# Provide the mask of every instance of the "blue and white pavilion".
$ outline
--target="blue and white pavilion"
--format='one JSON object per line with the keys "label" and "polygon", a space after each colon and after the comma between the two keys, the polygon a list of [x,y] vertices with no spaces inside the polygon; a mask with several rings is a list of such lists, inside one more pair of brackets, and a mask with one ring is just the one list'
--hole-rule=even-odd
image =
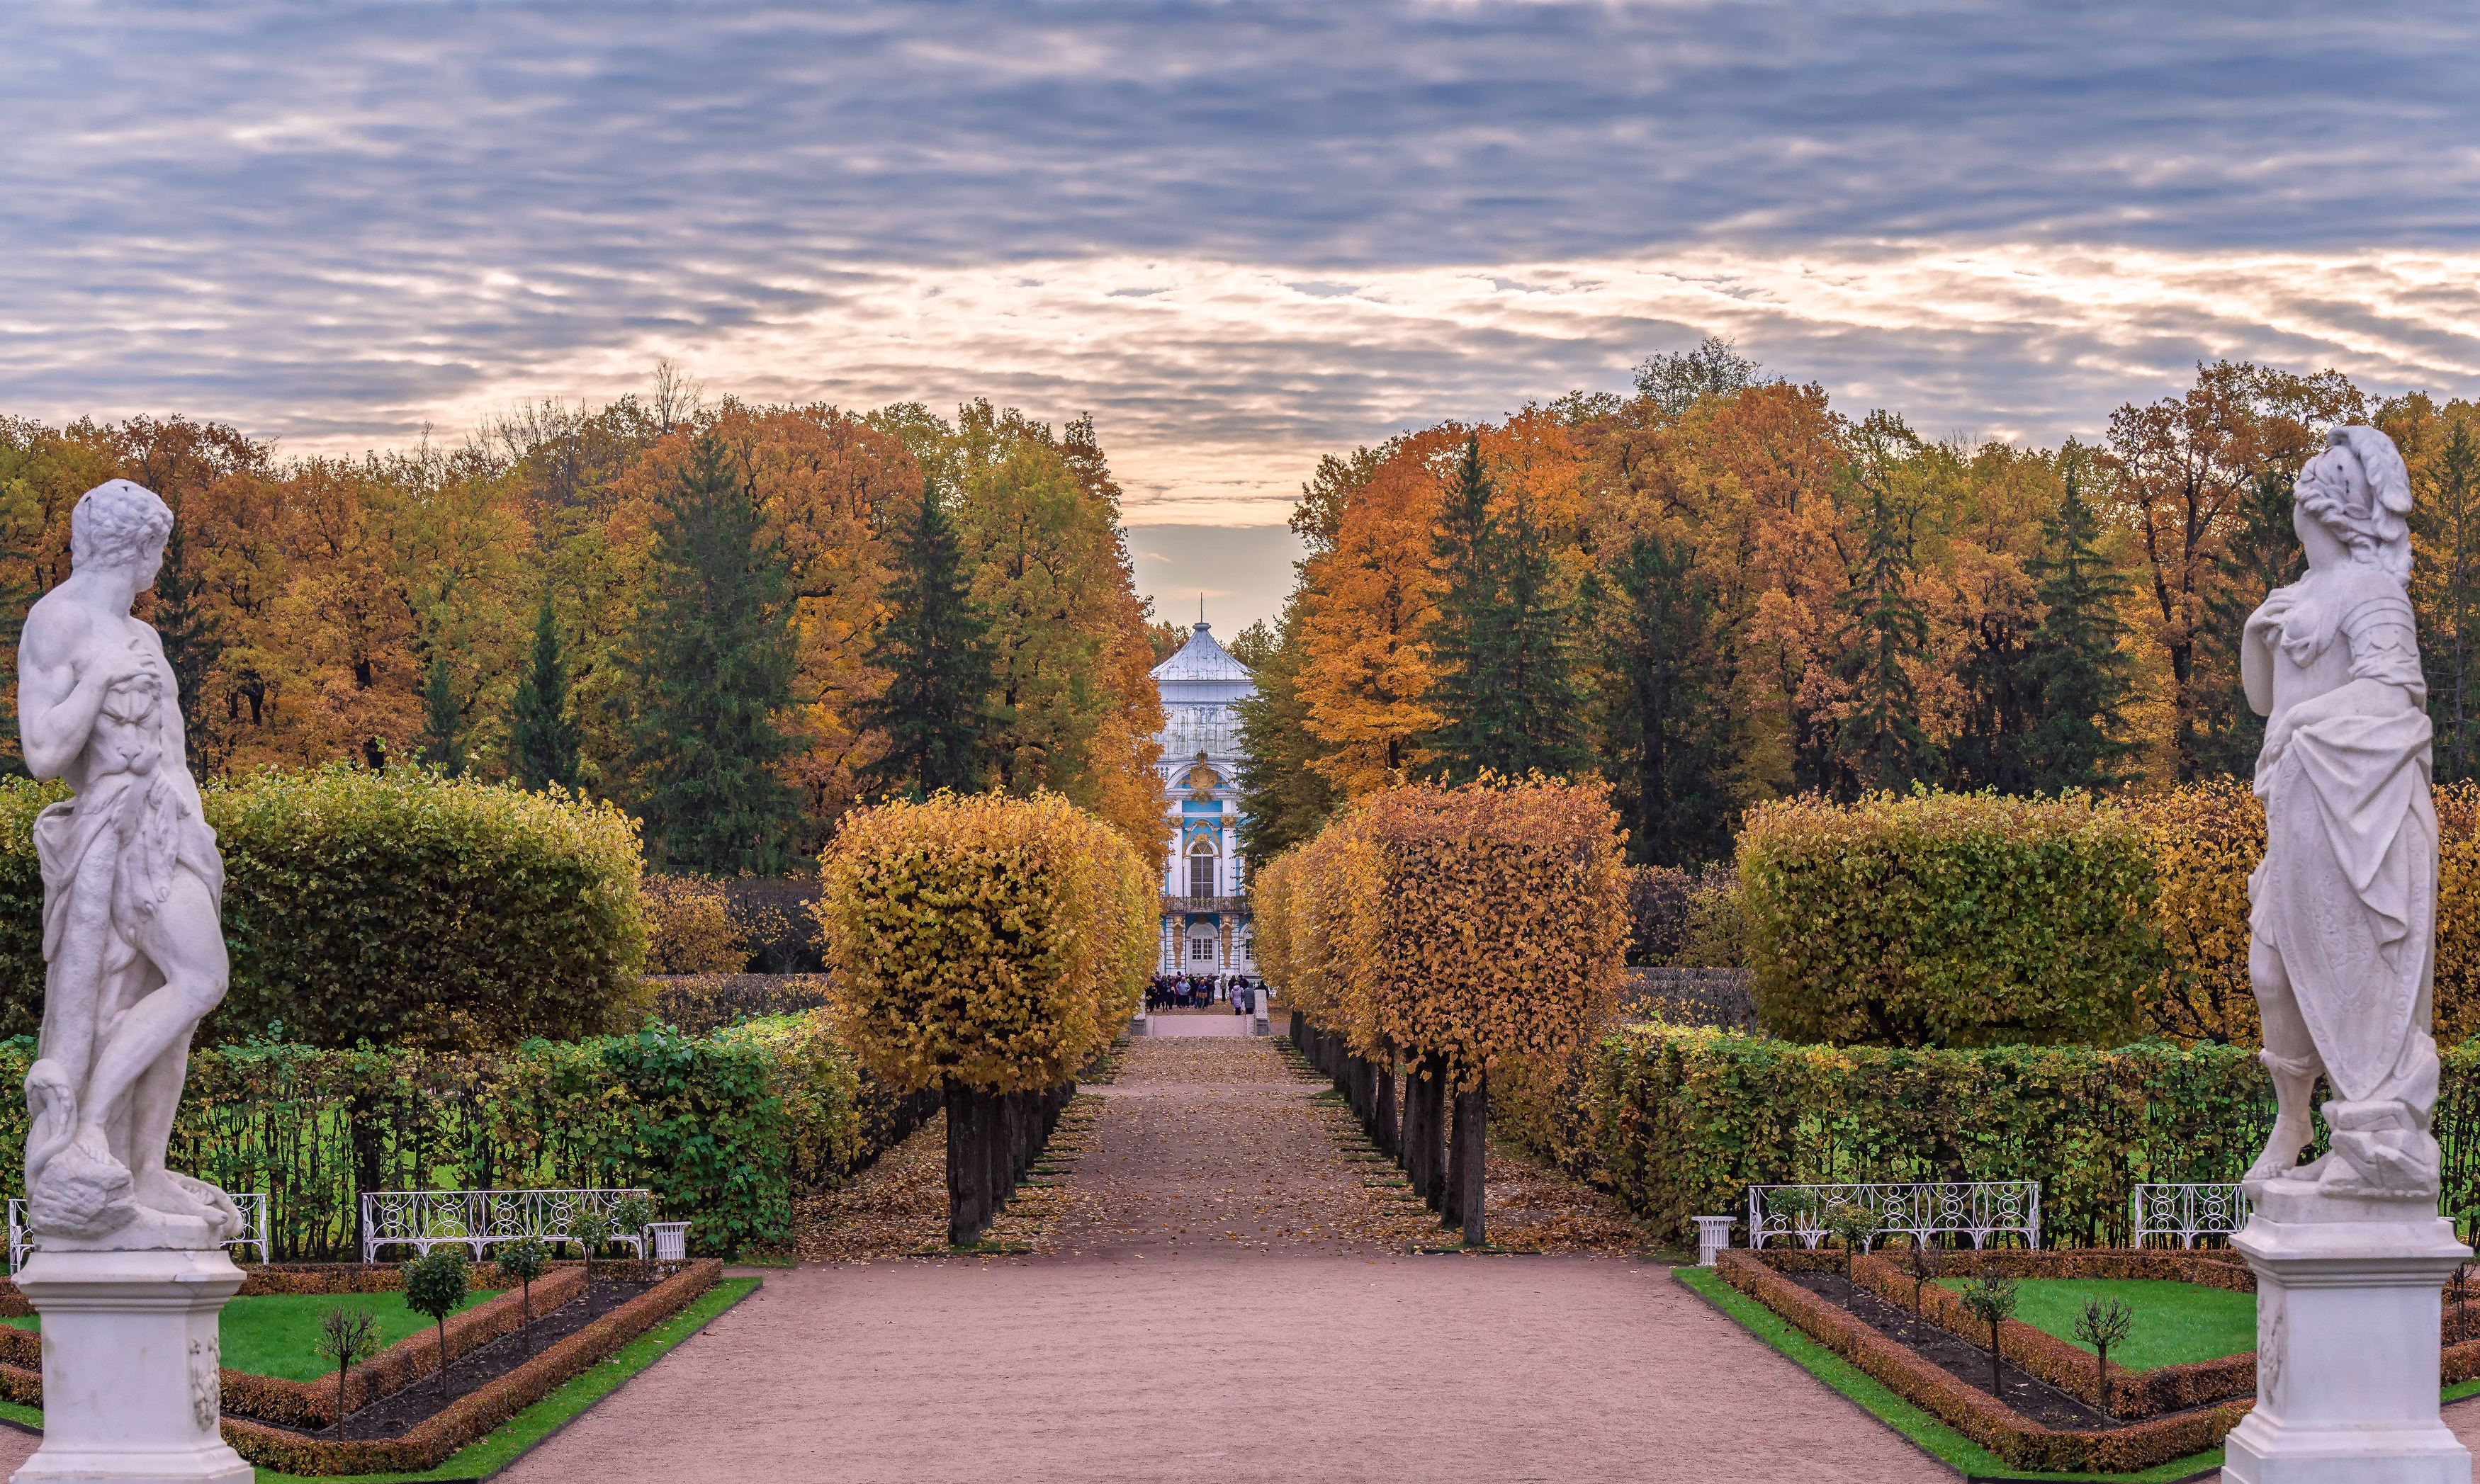
{"label": "blue and white pavilion", "polygon": [[1160,962],[1164,973],[1254,972],[1245,860],[1239,850],[1239,721],[1233,704],[1253,694],[1253,675],[1215,641],[1206,623],[1199,622],[1183,648],[1151,670],[1169,722],[1157,738],[1163,750],[1159,764],[1175,831],[1164,884]]}

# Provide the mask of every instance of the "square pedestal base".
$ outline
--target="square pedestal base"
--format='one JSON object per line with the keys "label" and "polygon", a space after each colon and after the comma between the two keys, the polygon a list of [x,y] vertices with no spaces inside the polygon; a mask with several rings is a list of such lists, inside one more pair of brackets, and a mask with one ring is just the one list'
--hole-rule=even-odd
{"label": "square pedestal base", "polygon": [[16,1278],[17,1286],[42,1318],[44,1441],[11,1484],[251,1484],[255,1471],[220,1436],[219,1312],[242,1284],[243,1275],[221,1249],[99,1252],[37,1251]]}
{"label": "square pedestal base", "polygon": [[2440,1419],[2439,1357],[2442,1282],[2467,1252],[2443,1218],[2291,1223],[2267,1220],[2260,1212],[2233,1241],[2258,1276],[2258,1404],[2227,1438],[2224,1478],[2235,1484],[2471,1484],[2471,1456]]}

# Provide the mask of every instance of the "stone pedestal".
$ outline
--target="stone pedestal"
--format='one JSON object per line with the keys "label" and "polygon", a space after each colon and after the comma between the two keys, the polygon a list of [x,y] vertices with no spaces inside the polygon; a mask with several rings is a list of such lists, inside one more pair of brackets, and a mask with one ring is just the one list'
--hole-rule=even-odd
{"label": "stone pedestal", "polygon": [[254,1470],[220,1437],[219,1312],[243,1283],[243,1274],[220,1248],[201,1251],[38,1251],[16,1277],[17,1286],[41,1318],[44,1428],[41,1447],[13,1477],[13,1484],[139,1484],[142,1481],[182,1481],[186,1484],[251,1484]]}
{"label": "stone pedestal", "polygon": [[[2258,1402],[2227,1439],[2224,1478],[2235,1484],[2471,1484],[2471,1457],[2440,1419],[2440,1347],[2442,1283],[2468,1252],[2429,1202],[2403,1214],[2379,1208],[2392,1203],[2352,1202],[2368,1210],[2338,1211],[2333,1201],[2290,1203],[2261,1196],[2250,1222],[2233,1241],[2258,1277]],[[2324,1219],[2286,1221],[2279,1217],[2313,1214]],[[2338,1215],[2392,1219],[2330,1219]]]}

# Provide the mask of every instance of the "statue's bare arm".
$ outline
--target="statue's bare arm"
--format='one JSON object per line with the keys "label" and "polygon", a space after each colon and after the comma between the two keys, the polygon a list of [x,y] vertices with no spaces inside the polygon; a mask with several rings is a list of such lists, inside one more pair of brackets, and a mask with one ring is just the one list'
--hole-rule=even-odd
{"label": "statue's bare arm", "polygon": [[2270,716],[2274,705],[2274,644],[2278,631],[2278,614],[2273,621],[2262,621],[2265,610],[2261,609],[2245,626],[2240,650],[2241,675],[2245,696],[2251,709],[2260,716]]}
{"label": "statue's bare arm", "polygon": [[90,616],[72,604],[39,602],[27,620],[19,644],[19,704],[22,744],[26,765],[36,779],[58,778],[74,762],[87,746],[108,687],[136,667],[116,669],[95,662],[94,627]]}

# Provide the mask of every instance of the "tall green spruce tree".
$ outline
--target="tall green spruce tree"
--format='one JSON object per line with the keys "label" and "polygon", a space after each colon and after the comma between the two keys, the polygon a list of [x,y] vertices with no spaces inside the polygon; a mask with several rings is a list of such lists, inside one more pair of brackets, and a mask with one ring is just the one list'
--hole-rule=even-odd
{"label": "tall green spruce tree", "polygon": [[885,695],[854,708],[859,726],[886,732],[888,750],[860,773],[864,785],[883,795],[923,798],[943,788],[965,793],[977,790],[988,767],[994,714],[990,698],[997,683],[988,618],[972,601],[963,547],[932,478],[924,478],[920,508],[895,531],[896,574],[886,594],[891,612],[871,640],[870,662],[892,677]]}
{"label": "tall green spruce tree", "polygon": [[1632,860],[1682,866],[1720,858],[1729,853],[1734,810],[1727,791],[1727,738],[1718,734],[1728,716],[1719,692],[1727,685],[1708,642],[1713,607],[1710,591],[1693,571],[1693,553],[1684,542],[1666,548],[1657,536],[1640,535],[1631,541],[1622,562],[1595,579],[1593,594],[1602,611],[1602,737]]}
{"label": "tall green spruce tree", "polygon": [[576,723],[567,717],[567,675],[556,625],[552,590],[547,583],[540,597],[530,670],[516,691],[512,704],[509,744],[514,774],[525,788],[538,791],[552,784],[574,789],[579,779],[580,732]]}
{"label": "tall green spruce tree", "polygon": [[1584,758],[1579,739],[1581,702],[1574,679],[1569,605],[1557,591],[1557,574],[1546,535],[1520,502],[1503,521],[1489,510],[1492,489],[1474,438],[1468,439],[1433,546],[1448,576],[1432,657],[1442,674],[1434,696],[1445,722],[1430,741],[1441,777],[1465,781],[1485,771],[1506,776],[1571,774]]}
{"label": "tall green spruce tree", "polygon": [[1925,612],[1908,590],[1914,566],[1909,517],[1897,506],[1882,481],[1874,481],[1864,515],[1864,550],[1850,585],[1836,601],[1846,618],[1845,650],[1838,667],[1855,704],[1837,732],[1837,754],[1849,780],[1864,789],[1898,788],[1929,775],[1933,749],[1920,722],[1917,691],[1908,667],[1927,654],[1928,629]]}
{"label": "tall green spruce tree", "polygon": [[648,600],[641,610],[634,665],[645,703],[639,744],[650,853],[675,866],[725,874],[772,874],[786,863],[789,832],[798,819],[798,797],[775,771],[794,743],[775,720],[791,706],[795,652],[787,562],[729,447],[711,431],[700,436],[677,483],[661,497]]}
{"label": "tall green spruce tree", "polygon": [[1286,604],[1279,627],[1258,644],[1259,627],[1253,624],[1232,647],[1233,655],[1252,667],[1254,690],[1233,705],[1239,720],[1239,845],[1250,859],[1263,861],[1314,835],[1342,800],[1333,783],[1310,765],[1322,749],[1307,729],[1307,705],[1300,693],[1302,604],[1298,588]]}
{"label": "tall green spruce tree", "polygon": [[426,671],[423,694],[426,719],[420,741],[421,761],[452,778],[462,776],[465,765],[463,746],[464,718],[454,694],[452,664],[445,644],[435,642]]}
{"label": "tall green spruce tree", "polygon": [[2129,778],[2124,765],[2136,745],[2125,737],[2119,717],[2135,689],[2134,661],[2119,648],[2126,629],[2119,608],[2131,586],[2099,549],[2100,520],[2080,491],[2080,470],[2068,468],[2060,505],[2041,526],[2048,550],[2028,564],[2046,612],[2024,668],[2037,719],[2021,739],[2019,778],[2001,784],[2010,790],[2047,793],[2115,785]]}
{"label": "tall green spruce tree", "polygon": [[2259,474],[2240,509],[2240,524],[2215,560],[2224,582],[2208,603],[2208,617],[2198,635],[2199,670],[2220,683],[2198,685],[2192,729],[2180,753],[2201,775],[2252,773],[2264,739],[2264,721],[2248,705],[2241,681],[2238,652],[2246,619],[2273,589],[2294,581],[2305,572],[2305,555],[2293,528],[2291,478],[2286,473],[2268,472]]}

